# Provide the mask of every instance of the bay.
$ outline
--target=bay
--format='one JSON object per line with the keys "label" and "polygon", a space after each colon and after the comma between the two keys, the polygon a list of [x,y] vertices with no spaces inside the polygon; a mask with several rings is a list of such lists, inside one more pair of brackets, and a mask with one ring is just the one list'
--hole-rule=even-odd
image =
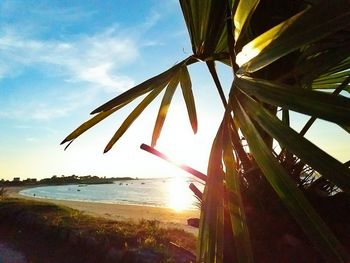
{"label": "bay", "polygon": [[194,210],[198,209],[199,203],[191,191],[188,187],[190,183],[194,183],[198,188],[203,189],[203,186],[192,178],[188,177],[173,177],[169,178],[141,179],[116,181],[112,184],[80,185],[74,184],[70,185],[48,186],[43,186],[25,189],[19,192],[22,195],[39,198],[43,198],[61,200],[84,201],[88,202],[111,203],[133,205],[139,205],[161,207],[171,208],[175,210]]}

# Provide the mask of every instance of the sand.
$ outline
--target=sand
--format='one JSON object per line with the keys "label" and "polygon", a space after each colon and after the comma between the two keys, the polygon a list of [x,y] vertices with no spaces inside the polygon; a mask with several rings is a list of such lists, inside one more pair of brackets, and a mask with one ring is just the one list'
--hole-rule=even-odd
{"label": "sand", "polygon": [[199,211],[191,210],[178,211],[168,208],[167,208],[133,205],[110,204],[91,202],[71,201],[63,200],[47,199],[24,196],[19,194],[20,191],[29,187],[8,187],[7,190],[9,197],[49,202],[60,205],[66,206],[80,211],[88,215],[105,218],[113,220],[129,220],[137,222],[142,219],[151,220],[158,220],[162,227],[178,227],[196,235],[198,234],[198,229],[187,225],[187,218],[199,217]]}

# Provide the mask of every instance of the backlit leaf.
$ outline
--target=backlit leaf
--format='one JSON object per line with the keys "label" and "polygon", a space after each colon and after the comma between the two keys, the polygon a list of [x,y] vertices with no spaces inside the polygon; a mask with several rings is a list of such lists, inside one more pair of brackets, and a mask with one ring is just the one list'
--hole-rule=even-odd
{"label": "backlit leaf", "polygon": [[207,263],[216,262],[220,263],[223,262],[223,245],[224,223],[223,182],[223,175],[224,173],[222,163],[222,135],[222,129],[220,126],[213,143],[209,159],[208,170],[208,176],[203,195],[203,199],[201,209],[199,236],[199,253],[197,261]]}
{"label": "backlit leaf", "polygon": [[278,118],[267,111],[257,102],[248,96],[243,94],[239,96],[240,103],[252,120],[253,118],[265,131],[282,144],[290,151],[300,158],[304,163],[308,164],[328,179],[345,191],[350,193],[350,170],[341,163],[309,141],[298,133],[281,122]]}
{"label": "backlit leaf", "polygon": [[318,5],[313,6],[306,10],[301,12],[264,33],[243,47],[242,51],[237,56],[237,64],[241,66],[241,72],[254,72],[270,64],[285,55],[294,51],[304,45],[318,40],[339,30],[350,26],[350,8],[347,0],[339,0],[337,1],[324,1]]}
{"label": "backlit leaf", "polygon": [[182,92],[186,105],[190,122],[192,127],[193,132],[196,133],[197,131],[198,124],[197,123],[197,116],[196,112],[195,103],[192,90],[192,85],[188,71],[186,66],[183,66],[180,72],[180,83]]}
{"label": "backlit leaf", "polygon": [[224,144],[223,145],[223,159],[225,166],[225,175],[226,188],[229,195],[236,198],[228,198],[227,203],[230,216],[231,224],[232,229],[235,240],[235,249],[237,256],[237,263],[249,263],[254,262],[248,227],[245,214],[243,201],[241,191],[239,176],[237,169],[238,167],[233,154],[233,145],[229,142],[232,142],[232,139],[230,135],[230,123],[226,120],[230,118],[225,118],[223,137]]}
{"label": "backlit leaf", "polygon": [[124,121],[111,139],[105,148],[104,153],[108,152],[126,131],[135,120],[143,111],[156,97],[162,90],[165,86],[167,84],[163,85],[159,86],[161,87],[156,88],[145,97],[141,102],[130,114]]}
{"label": "backlit leaf", "polygon": [[117,107],[104,112],[101,112],[87,121],[82,124],[64,139],[61,143],[62,144],[67,143],[65,142],[71,141],[75,139],[83,133],[101,121],[115,112],[127,104],[124,104]]}
{"label": "backlit leaf", "polygon": [[151,146],[154,147],[160,135],[170,104],[175,91],[179,83],[179,79],[177,75],[175,75],[170,82],[167,87],[160,106],[155,125],[152,136],[152,141]]}
{"label": "backlit leaf", "polygon": [[235,32],[234,35],[236,41],[236,43],[244,27],[249,21],[250,18],[257,6],[259,2],[259,0],[243,0],[245,1],[240,0],[238,4],[234,17]]}
{"label": "backlit leaf", "polygon": [[226,10],[228,3],[224,0],[208,0],[204,1],[190,0],[180,0],[180,3],[190,37],[192,46],[193,53],[198,57],[202,59],[212,55],[214,52],[219,53],[227,50],[226,31],[226,18]]}
{"label": "backlit leaf", "polygon": [[239,126],[248,143],[250,151],[253,155],[256,162],[267,179],[281,200],[301,227],[310,240],[328,262],[348,262],[350,258],[346,251],[339,242],[302,193],[296,186],[294,182],[281,165],[280,165],[266,145],[252,121],[237,98],[232,104],[234,111],[238,118]]}
{"label": "backlit leaf", "polygon": [[343,68],[339,68],[338,71],[334,71],[333,67],[338,67],[344,62],[344,56],[350,56],[350,42],[343,47],[330,48],[330,49],[325,51],[320,54],[310,54],[311,58],[297,65],[296,69],[301,76],[301,80],[300,81],[302,85],[310,86],[310,84],[323,83],[326,81],[328,83],[336,83],[337,80],[342,82],[341,77],[344,73],[344,68],[350,68],[350,59],[346,65],[345,63]]}
{"label": "backlit leaf", "polygon": [[333,96],[327,93],[303,89],[255,78],[242,77],[235,80],[238,87],[251,96],[255,96],[264,102],[287,109],[302,113],[319,118],[331,121],[339,124],[348,125],[350,124],[350,99],[342,96]]}
{"label": "backlit leaf", "polygon": [[183,65],[189,65],[193,63],[197,62],[197,60],[191,57],[190,57],[177,64],[171,68],[158,75],[147,80],[116,97],[94,110],[91,114],[94,114],[102,111],[106,111],[117,106],[126,102],[130,102],[140,96],[148,92],[161,85],[165,85],[169,82],[173,75],[179,71]]}

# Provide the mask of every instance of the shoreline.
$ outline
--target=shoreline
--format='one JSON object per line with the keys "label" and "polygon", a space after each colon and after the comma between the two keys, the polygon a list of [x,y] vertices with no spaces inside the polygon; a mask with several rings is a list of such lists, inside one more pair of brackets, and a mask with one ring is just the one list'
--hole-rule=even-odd
{"label": "shoreline", "polygon": [[157,207],[136,205],[132,204],[115,204],[81,201],[61,200],[42,198],[32,197],[19,194],[20,191],[29,188],[33,188],[33,186],[28,186],[24,187],[7,187],[7,193],[9,197],[23,199],[48,202],[72,208],[80,211],[87,215],[119,221],[133,221],[137,222],[143,219],[148,220],[155,220],[159,221],[161,226],[166,228],[169,227],[174,227],[183,229],[187,232],[197,235],[198,233],[198,229],[187,225],[187,218],[199,217],[200,211],[192,210],[176,211],[170,208]]}

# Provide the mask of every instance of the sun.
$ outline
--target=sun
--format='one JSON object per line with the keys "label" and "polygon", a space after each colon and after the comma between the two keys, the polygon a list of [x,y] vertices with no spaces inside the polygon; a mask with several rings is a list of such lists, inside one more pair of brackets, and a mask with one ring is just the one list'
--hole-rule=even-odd
{"label": "sun", "polygon": [[201,127],[196,135],[194,134],[186,118],[186,113],[181,114],[178,112],[173,113],[168,116],[169,120],[165,124],[160,137],[155,148],[170,158],[173,163],[178,164],[185,164],[191,166],[192,168],[205,172],[207,163],[214,132],[212,127]]}

